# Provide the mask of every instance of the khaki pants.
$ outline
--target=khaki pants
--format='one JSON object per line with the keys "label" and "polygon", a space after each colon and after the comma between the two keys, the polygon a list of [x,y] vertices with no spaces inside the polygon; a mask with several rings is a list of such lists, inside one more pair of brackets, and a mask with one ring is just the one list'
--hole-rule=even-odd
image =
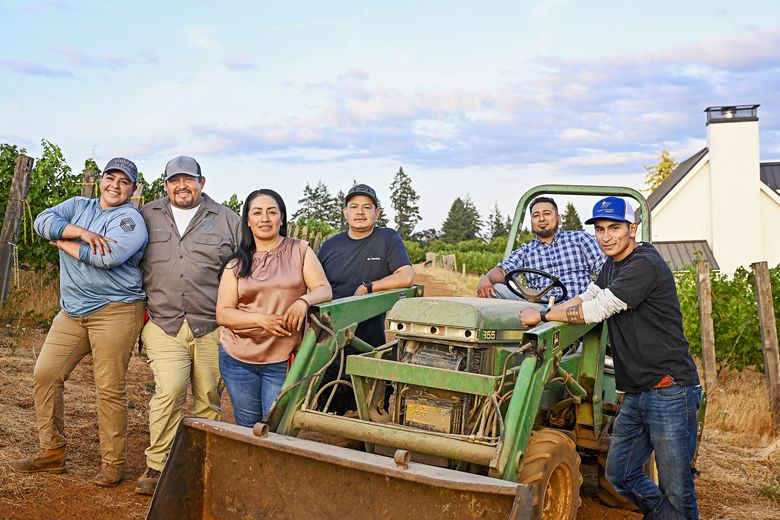
{"label": "khaki pants", "polygon": [[167,335],[158,325],[149,320],[142,333],[142,340],[146,348],[150,366],[155,378],[155,394],[149,403],[150,445],[145,451],[148,467],[161,471],[169,453],[181,417],[181,410],[190,386],[193,394],[193,415],[209,419],[221,421],[221,395],[224,385],[219,371],[218,350],[219,329],[198,338],[194,337],[188,324],[185,321],[175,337]]}
{"label": "khaki pants", "polygon": [[120,466],[126,463],[127,405],[126,386],[126,373],[131,355],[143,322],[145,301],[130,303],[112,303],[99,311],[82,318],[73,317],[61,310],[54,319],[34,368],[34,393],[40,444],[42,448],[51,449],[65,446],[67,442],[64,432],[64,384],[73,370],[86,355],[92,353],[94,378],[97,394],[97,408],[101,456],[103,464]]}

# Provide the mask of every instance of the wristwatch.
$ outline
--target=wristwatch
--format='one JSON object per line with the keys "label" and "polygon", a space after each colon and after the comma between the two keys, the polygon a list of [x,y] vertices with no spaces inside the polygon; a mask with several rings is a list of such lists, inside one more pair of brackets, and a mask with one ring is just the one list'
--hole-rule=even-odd
{"label": "wristwatch", "polygon": [[544,307],[539,310],[540,318],[542,322],[547,322],[549,321],[546,316],[550,309],[549,307]]}
{"label": "wristwatch", "polygon": [[362,284],[365,288],[366,287],[368,293],[372,293],[373,291],[373,284],[371,280],[365,280],[367,281],[363,281]]}

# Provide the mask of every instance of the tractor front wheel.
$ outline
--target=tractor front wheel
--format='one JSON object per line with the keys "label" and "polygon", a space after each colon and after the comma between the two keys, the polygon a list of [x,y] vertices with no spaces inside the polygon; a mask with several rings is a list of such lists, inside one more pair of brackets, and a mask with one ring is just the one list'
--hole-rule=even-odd
{"label": "tractor front wheel", "polygon": [[574,520],[581,501],[579,494],[582,478],[580,471],[580,458],[576,451],[576,444],[566,435],[551,428],[532,432],[531,438],[523,457],[523,464],[517,475],[518,482],[534,486],[533,505],[533,519],[538,520]]}

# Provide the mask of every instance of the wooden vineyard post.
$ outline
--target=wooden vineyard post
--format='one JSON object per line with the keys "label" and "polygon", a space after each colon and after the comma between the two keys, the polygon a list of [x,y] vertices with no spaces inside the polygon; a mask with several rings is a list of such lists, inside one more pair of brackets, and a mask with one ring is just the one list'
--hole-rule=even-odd
{"label": "wooden vineyard post", "polygon": [[778,352],[778,340],[768,265],[766,261],[751,264],[754,272],[756,296],[761,329],[764,359],[764,371],[769,397],[770,408],[776,428],[780,428],[780,356]]}
{"label": "wooden vineyard post", "polygon": [[9,193],[2,229],[0,233],[0,305],[6,304],[15,256],[15,252],[18,236],[19,225],[23,217],[24,207],[24,202],[29,190],[30,174],[35,160],[20,153],[15,164],[14,174]]}
{"label": "wooden vineyard post", "polygon": [[81,190],[81,197],[94,198],[97,192],[96,185],[98,177],[98,172],[95,170],[88,169],[90,170],[85,169],[83,172],[83,178]]}
{"label": "wooden vineyard post", "polygon": [[717,376],[714,326],[712,316],[712,291],[709,265],[707,261],[701,261],[697,263],[697,281],[699,308],[702,354],[702,360],[704,367],[704,371],[705,387],[708,392],[713,392],[717,385]]}
{"label": "wooden vineyard post", "polygon": [[315,237],[314,243],[313,245],[313,249],[315,253],[319,252],[319,250],[323,241],[322,231],[318,231]]}
{"label": "wooden vineyard post", "polygon": [[143,197],[144,183],[139,182],[131,198],[131,202],[135,207],[140,209],[144,203]]}

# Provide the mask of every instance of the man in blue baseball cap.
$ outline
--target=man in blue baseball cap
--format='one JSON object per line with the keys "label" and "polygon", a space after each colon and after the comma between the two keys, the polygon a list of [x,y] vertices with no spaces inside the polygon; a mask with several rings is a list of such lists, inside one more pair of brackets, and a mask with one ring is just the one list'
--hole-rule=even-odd
{"label": "man in blue baseball cap", "polygon": [[[618,197],[606,197],[595,204],[591,218],[585,223],[594,225],[597,242],[608,258],[597,280],[581,295],[550,309],[524,309],[519,317],[524,327],[533,327],[541,321],[558,321],[572,323],[596,323],[607,319],[615,367],[616,387],[624,396],[614,427],[607,459],[606,478],[617,492],[638,506],[646,518],[698,519],[698,509],[691,469],[697,439],[697,413],[702,399],[697,370],[689,351],[689,344],[684,335],[682,317],[673,274],[659,252],[651,244],[636,242],[637,224],[632,206]],[[643,466],[654,451],[660,487],[643,472]]]}

